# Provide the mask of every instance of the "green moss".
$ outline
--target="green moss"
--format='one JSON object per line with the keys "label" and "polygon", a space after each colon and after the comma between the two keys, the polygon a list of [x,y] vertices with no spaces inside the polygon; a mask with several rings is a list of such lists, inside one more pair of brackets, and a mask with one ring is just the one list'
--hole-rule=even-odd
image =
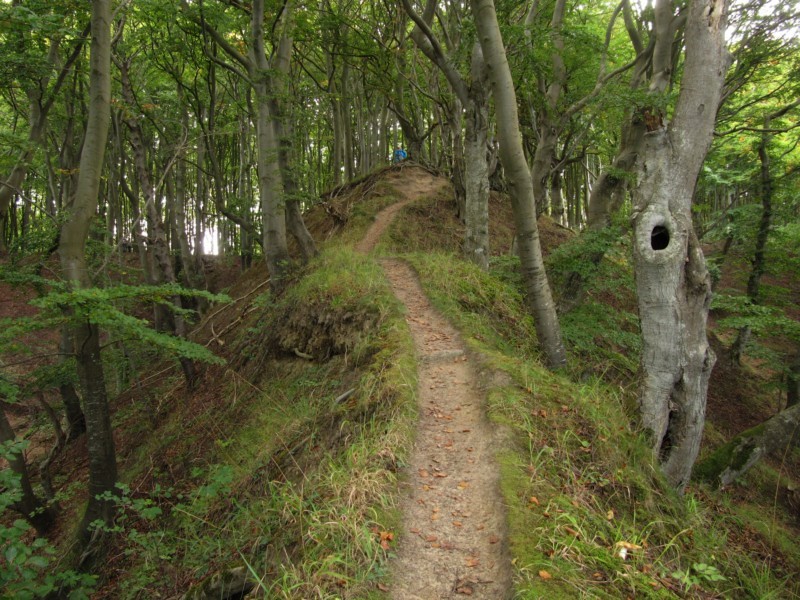
{"label": "green moss", "polygon": [[756,447],[752,439],[758,437],[763,433],[764,425],[760,424],[737,436],[716,450],[701,462],[694,467],[693,478],[699,481],[704,481],[716,486],[720,484],[719,478],[728,468],[737,473],[746,465]]}

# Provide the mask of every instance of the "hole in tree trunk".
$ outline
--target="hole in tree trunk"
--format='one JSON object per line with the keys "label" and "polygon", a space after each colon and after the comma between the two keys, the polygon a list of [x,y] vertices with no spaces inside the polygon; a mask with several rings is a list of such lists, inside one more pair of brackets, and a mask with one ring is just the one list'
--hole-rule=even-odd
{"label": "hole in tree trunk", "polygon": [[654,250],[663,250],[668,247],[670,240],[670,234],[668,228],[662,225],[656,225],[651,232],[651,248]]}

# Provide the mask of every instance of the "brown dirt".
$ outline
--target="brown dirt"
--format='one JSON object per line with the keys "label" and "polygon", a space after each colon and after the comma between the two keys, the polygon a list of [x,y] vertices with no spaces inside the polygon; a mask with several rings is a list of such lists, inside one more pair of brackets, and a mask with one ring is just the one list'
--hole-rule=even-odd
{"label": "brown dirt", "polygon": [[[419,359],[418,399],[420,411],[416,443],[407,470],[401,507],[404,516],[403,529],[396,556],[391,563],[392,583],[388,592],[396,600],[429,600],[469,596],[494,600],[508,597],[511,592],[511,566],[507,548],[503,502],[499,491],[498,468],[493,458],[494,434],[486,418],[476,368],[465,354],[465,347],[457,332],[429,304],[412,269],[402,261],[387,258],[382,264],[395,293],[407,307],[407,317]],[[370,251],[401,208],[422,196],[433,193],[445,183],[421,170],[412,174],[401,172],[391,179],[405,199],[382,211],[358,247],[361,252]]]}

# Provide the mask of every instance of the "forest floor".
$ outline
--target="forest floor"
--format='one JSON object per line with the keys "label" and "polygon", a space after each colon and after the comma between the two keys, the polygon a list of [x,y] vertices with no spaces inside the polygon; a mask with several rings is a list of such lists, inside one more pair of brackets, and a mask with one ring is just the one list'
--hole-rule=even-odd
{"label": "forest floor", "polygon": [[[459,334],[429,303],[413,270],[403,261],[386,257],[381,263],[395,294],[406,307],[406,319],[411,331],[418,359],[418,388],[419,418],[415,444],[407,469],[401,507],[404,532],[391,567],[392,576],[391,597],[401,600],[420,600],[464,597],[501,599],[510,595],[512,572],[505,537],[505,518],[498,480],[499,470],[493,456],[495,434],[486,417],[477,368],[470,360]],[[420,170],[407,169],[394,174],[396,186],[405,198],[380,212],[356,250],[366,253],[371,251],[400,209],[412,202],[435,193],[448,182]]]}

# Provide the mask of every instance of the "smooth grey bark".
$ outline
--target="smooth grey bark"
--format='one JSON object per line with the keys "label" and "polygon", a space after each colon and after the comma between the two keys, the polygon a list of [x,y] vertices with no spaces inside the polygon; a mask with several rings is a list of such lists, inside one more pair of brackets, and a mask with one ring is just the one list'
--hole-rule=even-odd
{"label": "smooth grey bark", "polygon": [[718,449],[696,467],[695,479],[709,482],[716,487],[730,485],[754,466],[764,457],[791,444],[796,441],[800,432],[800,404],[794,404],[762,423],[738,435]]}
{"label": "smooth grey bark", "polygon": [[257,157],[259,188],[261,199],[263,226],[263,246],[272,288],[278,290],[282,288],[283,280],[290,263],[286,232],[285,204],[283,198],[283,186],[278,161],[278,138],[270,108],[269,70],[271,66],[266,56],[264,30],[264,0],[254,0],[252,5],[251,22],[251,44],[250,77],[252,81],[256,101]]}
{"label": "smooth grey bark", "polygon": [[[177,284],[177,279],[168,242],[166,229],[157,205],[156,189],[149,170],[143,130],[139,121],[135,116],[137,105],[129,75],[129,60],[122,56],[117,64],[120,73],[122,96],[127,105],[127,110],[123,114],[123,119],[129,131],[129,139],[134,155],[134,162],[140,187],[145,199],[145,213],[150,235],[147,246],[152,250],[157,268],[157,283]],[[188,330],[184,317],[179,313],[172,315],[163,314],[163,320],[171,326],[173,333],[184,339],[188,339]],[[187,386],[191,391],[197,377],[197,371],[193,362],[189,358],[179,357]],[[178,294],[171,298],[172,304],[179,309],[183,309],[183,302]],[[167,307],[158,305],[157,310],[169,311]]]}
{"label": "smooth grey bark", "polygon": [[542,257],[531,179],[521,142],[515,90],[492,0],[472,0],[471,4],[494,95],[498,136],[500,144],[500,156],[509,184],[517,232],[517,244],[527,295],[527,301],[534,317],[538,340],[545,354],[548,367],[555,370],[566,365],[566,355],[554,304]]}
{"label": "smooth grey bark", "polygon": [[669,483],[681,491],[687,484],[698,453],[704,424],[708,380],[716,358],[706,339],[706,322],[711,299],[711,284],[702,251],[694,233],[691,210],[696,179],[712,139],[715,118],[729,61],[724,36],[727,8],[727,0],[694,0],[689,7],[686,28],[686,57],[682,82],[672,124],[658,126],[647,134],[636,164],[637,185],[633,187],[634,264],[643,344],[641,363],[642,380],[639,397],[640,423]]}
{"label": "smooth grey bark", "polygon": [[[624,0],[621,4],[626,29],[636,56],[633,65],[633,71],[629,86],[630,90],[636,90],[647,84],[648,93],[655,96],[664,93],[671,83],[674,75],[675,49],[680,49],[678,33],[685,22],[686,11],[675,11],[673,0],[657,0],[654,9],[654,27],[650,34],[648,44],[644,44],[634,18],[629,0]],[[587,224],[590,230],[597,231],[608,226],[612,216],[623,203],[630,183],[638,154],[643,145],[645,132],[658,127],[661,117],[659,111],[640,109],[630,113],[623,122],[620,145],[616,155],[609,168],[604,169],[592,190],[587,213]]]}
{"label": "smooth grey bark", "polygon": [[286,205],[286,225],[300,247],[303,260],[307,261],[317,255],[317,249],[315,243],[303,220],[298,195],[298,187],[291,162],[292,127],[286,101],[289,96],[290,63],[293,43],[291,34],[292,24],[291,4],[286,3],[283,30],[273,58],[275,75],[273,79],[273,93],[271,105],[278,141],[278,162],[282,179]]}
{"label": "smooth grey bark", "polygon": [[[615,22],[623,8],[621,4],[613,11],[606,29],[604,48],[600,60],[600,68],[593,88],[583,97],[567,106],[561,106],[563,92],[567,85],[568,75],[564,59],[565,48],[563,30],[566,7],[566,0],[556,0],[548,27],[553,49],[550,56],[552,70],[550,82],[541,74],[537,83],[544,100],[543,108],[537,113],[533,110],[530,98],[528,103],[536,125],[538,139],[531,166],[531,174],[537,206],[537,214],[541,214],[556,206],[556,218],[560,224],[564,225],[562,198],[557,195],[552,202],[548,193],[553,189],[554,176],[557,183],[565,160],[557,160],[556,153],[559,138],[567,128],[572,118],[586,107],[610,81],[643,61],[639,59],[607,73],[607,55]],[[533,24],[541,8],[535,1],[528,12],[525,22],[525,34],[531,46]],[[571,137],[573,143],[584,135],[580,133]]]}
{"label": "smooth grey bark", "polygon": [[[175,229],[179,244],[181,261],[185,278],[186,285],[195,289],[207,290],[207,283],[201,261],[196,260],[189,243],[188,232],[190,224],[187,219],[186,211],[187,199],[186,187],[187,175],[187,153],[186,134],[189,130],[189,110],[182,111],[181,126],[185,136],[176,150],[178,160],[175,173],[175,192],[173,216]],[[205,312],[208,304],[206,300],[198,298],[197,305],[201,315]],[[181,105],[185,105],[183,89],[179,84],[177,91]]]}
{"label": "smooth grey bark", "polygon": [[[207,111],[201,105],[198,109],[198,122],[203,130],[202,139],[198,144],[197,152],[198,168],[197,178],[198,203],[205,197],[205,182],[202,170],[203,164],[207,158],[211,168],[213,200],[218,212],[234,223],[256,243],[263,248],[263,237],[260,232],[252,222],[230,209],[226,204],[223,184],[224,180],[224,174],[219,160],[217,146],[213,143],[216,136],[216,69],[212,64],[209,70],[208,84],[210,97]],[[201,235],[202,222],[198,222],[196,228]],[[202,212],[198,204],[197,211],[198,215]],[[203,121],[207,115],[207,126]]]}
{"label": "smooth grey bark", "polygon": [[[72,288],[85,288],[91,285],[85,255],[85,250],[90,224],[96,212],[103,162],[109,127],[111,79],[110,70],[111,41],[110,37],[111,9],[109,0],[92,0],[89,99],[87,121],[75,196],[69,214],[61,229],[59,252],[64,279]],[[73,338],[78,374],[83,391],[89,461],[89,500],[79,528],[80,539],[87,544],[91,538],[90,524],[99,520],[111,526],[114,513],[114,502],[100,498],[103,493],[114,493],[117,479],[117,470],[103,366],[100,354],[99,333],[98,327],[84,320],[74,324]]]}
{"label": "smooth grey bark", "polygon": [[487,72],[480,43],[476,41],[473,47],[471,63],[471,79],[468,91],[469,102],[466,109],[465,146],[465,231],[464,252],[467,258],[485,270],[489,267],[490,244],[489,235],[489,176],[487,158],[487,143],[489,114],[489,95],[487,87]]}
{"label": "smooth grey bark", "polygon": [[[622,125],[620,145],[611,165],[603,170],[592,188],[587,209],[587,227],[589,235],[602,235],[608,242],[588,256],[588,266],[592,270],[597,268],[605,256],[607,244],[613,240],[603,232],[609,232],[613,216],[624,203],[629,187],[635,178],[634,173],[637,158],[644,145],[646,133],[663,127],[661,109],[649,107],[640,107],[628,111]],[[630,90],[637,90],[647,85],[647,93],[655,99],[665,93],[672,80],[674,63],[677,59],[674,49],[681,49],[679,33],[687,14],[683,11],[674,12],[672,0],[657,0],[654,12],[655,22],[646,47],[643,42],[631,8],[629,0],[623,0],[620,5],[628,34],[636,56],[632,64],[633,71],[629,85]],[[587,276],[574,270],[566,279],[559,306],[564,313],[581,303],[586,290]]]}
{"label": "smooth grey bark", "polygon": [[619,150],[613,160],[610,168],[604,169],[592,187],[589,199],[587,214],[587,227],[589,231],[598,231],[611,225],[612,217],[624,202],[637,156],[643,142],[646,129],[643,119],[638,118],[623,125],[622,140]]}
{"label": "smooth grey bark", "polygon": [[[564,46],[562,27],[567,0],[556,0],[550,24],[550,33],[553,45],[553,51],[551,55],[552,71],[552,80],[548,86],[541,77],[538,86],[544,90],[545,107],[537,116],[538,139],[531,167],[531,176],[537,216],[547,211],[548,205],[548,185],[551,175],[551,168],[555,162],[556,146],[563,121],[558,114],[558,105],[566,80],[567,73],[563,58]],[[526,26],[530,26],[534,11],[533,7],[529,12],[526,21]]]}
{"label": "smooth grey bark", "polygon": [[[445,76],[453,92],[464,110],[466,122],[464,141],[464,174],[457,171],[456,176],[463,176],[465,198],[463,215],[465,224],[464,255],[484,270],[488,269],[489,247],[488,213],[489,189],[487,156],[488,114],[489,93],[487,87],[487,72],[481,45],[477,40],[473,46],[470,64],[470,82],[465,81],[461,76],[430,27],[438,3],[434,0],[428,0],[423,15],[417,15],[408,0],[403,0],[404,8],[415,24],[411,36],[417,46]],[[454,132],[461,129],[460,116],[453,124]],[[456,143],[460,143],[460,136],[456,136]],[[455,159],[461,154],[458,148]]]}
{"label": "smooth grey bark", "polygon": [[[290,265],[290,258],[287,246],[285,205],[283,194],[283,187],[278,160],[279,144],[274,117],[270,108],[271,96],[271,64],[266,55],[264,25],[265,13],[264,0],[253,0],[250,12],[249,53],[246,57],[222,35],[201,18],[194,19],[214,40],[219,47],[245,70],[246,74],[231,64],[231,69],[250,84],[254,93],[257,149],[257,164],[262,222],[262,245],[273,291],[280,290],[284,283],[284,277]],[[287,16],[291,13],[291,6],[289,2],[283,9]],[[190,10],[190,4],[185,0],[181,0],[185,10]],[[288,27],[289,18],[283,18],[281,26]]]}

